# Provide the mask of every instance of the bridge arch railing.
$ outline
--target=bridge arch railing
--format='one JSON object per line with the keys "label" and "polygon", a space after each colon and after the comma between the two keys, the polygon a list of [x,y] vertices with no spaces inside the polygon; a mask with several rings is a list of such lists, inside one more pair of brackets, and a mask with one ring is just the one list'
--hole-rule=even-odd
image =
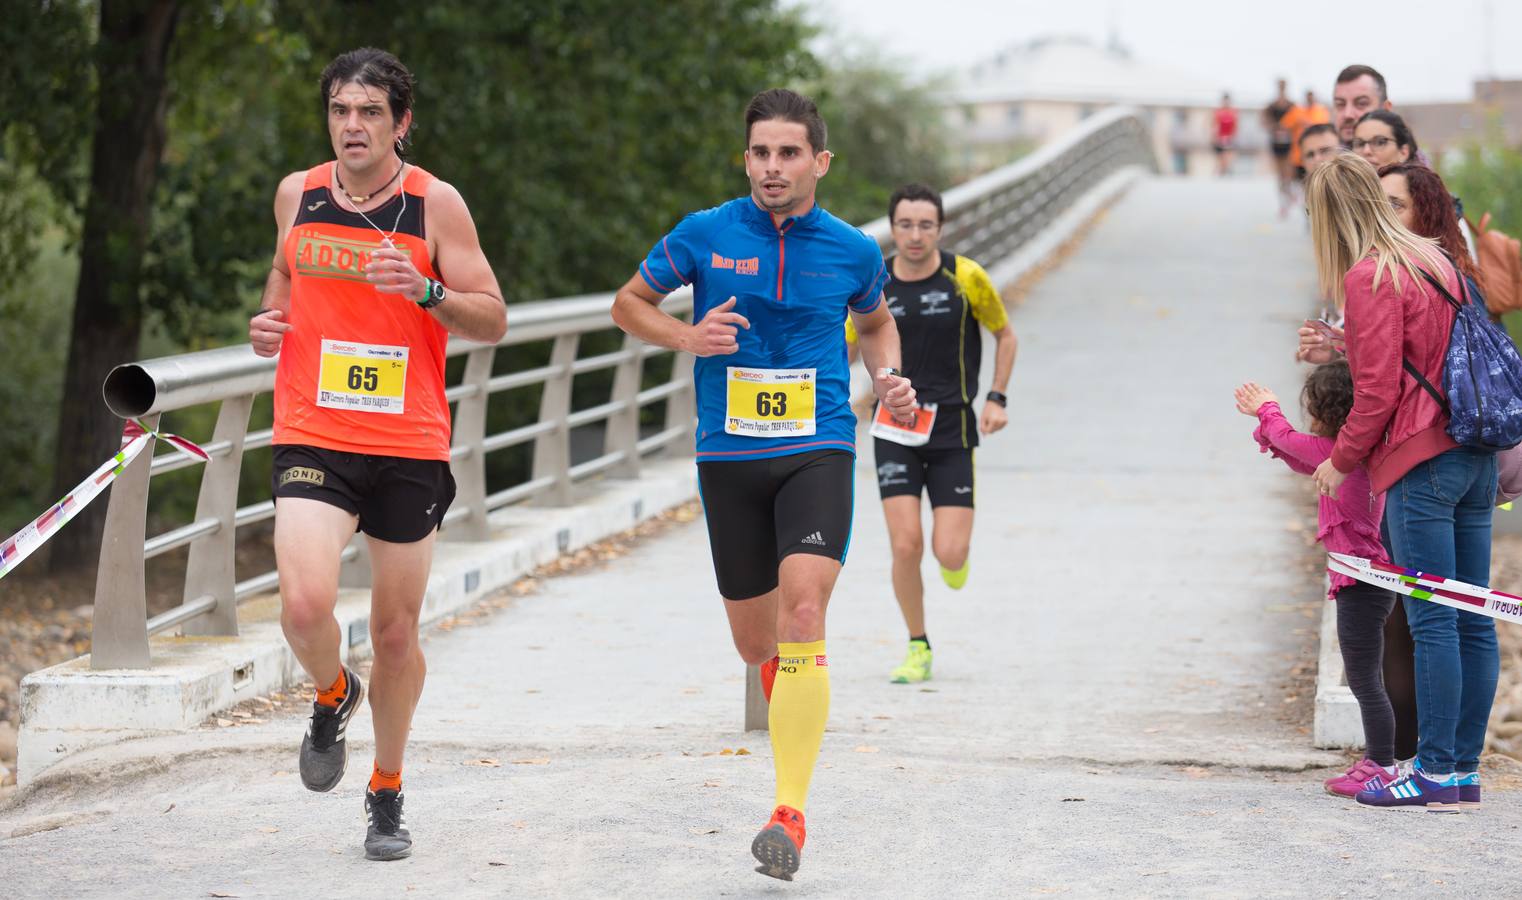
{"label": "bridge arch railing", "polygon": [[[488,513],[511,504],[529,502],[551,505],[570,503],[575,484],[600,475],[637,478],[642,458],[661,451],[689,452],[696,421],[691,357],[626,338],[617,350],[583,355],[584,335],[612,329],[610,293],[512,305],[507,334],[494,346],[451,339],[446,356],[465,358],[461,376],[446,389],[454,408],[450,464],[457,483],[457,497],[444,522],[443,538],[466,540],[486,538]],[[112,411],[156,428],[161,415],[208,403],[220,404],[211,440],[202,445],[212,459],[203,464],[178,454],[141,455],[121,473],[111,490],[97,573],[91,659],[93,669],[150,667],[149,636],[176,628],[187,634],[236,635],[239,601],[275,588],[276,572],[267,570],[238,580],[235,565],[237,530],[274,517],[272,499],[238,505],[244,453],[272,444],[271,429],[248,431],[255,398],[274,389],[275,360],[257,357],[246,344],[126,364],[109,374],[102,391]],[[1016,162],[946,191],[943,244],[969,256],[993,262],[1013,255],[1102,180],[1128,166],[1157,170],[1143,119],[1132,109],[1114,108],[1092,116],[1063,138]],[[189,523],[152,536],[145,534],[152,477],[193,465],[203,465],[195,514]],[[182,604],[151,618],[147,614],[145,563],[149,558],[188,546]],[[494,393],[536,387],[540,393],[537,421],[487,434],[487,402]],[[489,454],[532,443],[532,468],[527,480],[488,494],[485,461]],[[613,369],[609,396],[590,408],[572,410],[572,381],[577,375]],[[494,376],[498,355],[542,340],[552,342],[547,364]],[[571,431],[598,422],[604,427],[601,453],[573,465]],[[366,585],[369,570],[358,538],[344,551],[346,584]],[[642,388],[647,360],[668,354],[673,357],[668,378]],[[690,316],[692,293],[684,288],[668,297],[662,307],[675,315]],[[891,245],[888,221],[883,217],[862,227],[887,250]],[[664,427],[641,427],[641,411],[664,402]]]}

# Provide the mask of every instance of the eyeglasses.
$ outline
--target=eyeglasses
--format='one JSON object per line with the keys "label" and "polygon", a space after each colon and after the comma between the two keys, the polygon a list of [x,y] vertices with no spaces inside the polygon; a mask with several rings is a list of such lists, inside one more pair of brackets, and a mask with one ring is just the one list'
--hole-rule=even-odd
{"label": "eyeglasses", "polygon": [[1350,148],[1355,152],[1360,152],[1367,147],[1372,146],[1379,151],[1391,145],[1397,143],[1394,138],[1386,136],[1379,136],[1369,140],[1355,139],[1350,142]]}

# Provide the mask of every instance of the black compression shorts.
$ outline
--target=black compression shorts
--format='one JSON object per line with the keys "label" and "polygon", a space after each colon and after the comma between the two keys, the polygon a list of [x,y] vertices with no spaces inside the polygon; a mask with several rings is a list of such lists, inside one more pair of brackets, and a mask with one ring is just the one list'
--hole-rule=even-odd
{"label": "black compression shorts", "polygon": [[376,539],[393,543],[413,543],[425,538],[438,527],[455,496],[456,486],[447,462],[351,453],[303,445],[275,445],[273,455],[272,477],[274,497],[314,499],[335,506],[358,517],[357,529]]}
{"label": "black compression shorts", "polygon": [[780,560],[797,552],[844,560],[849,545],[854,493],[854,457],[842,450],[824,450],[762,459],[698,463],[698,474],[719,593],[728,600],[742,600],[766,594],[777,587]]}
{"label": "black compression shorts", "polygon": [[974,450],[961,448],[933,449],[906,446],[876,437],[874,452],[880,495],[884,499],[895,496],[912,496],[917,498],[924,492],[928,494],[932,507],[953,506],[972,508],[974,504]]}

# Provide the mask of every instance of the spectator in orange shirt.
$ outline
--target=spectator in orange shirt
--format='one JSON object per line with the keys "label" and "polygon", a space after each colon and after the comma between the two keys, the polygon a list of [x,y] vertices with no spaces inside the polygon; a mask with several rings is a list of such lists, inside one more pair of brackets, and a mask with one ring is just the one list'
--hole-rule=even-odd
{"label": "spectator in orange shirt", "polygon": [[1300,145],[1300,139],[1305,129],[1313,125],[1331,123],[1331,112],[1317,100],[1313,91],[1307,90],[1304,104],[1292,107],[1281,121],[1281,125],[1292,133],[1291,162],[1295,167],[1297,176],[1303,178],[1306,170]]}

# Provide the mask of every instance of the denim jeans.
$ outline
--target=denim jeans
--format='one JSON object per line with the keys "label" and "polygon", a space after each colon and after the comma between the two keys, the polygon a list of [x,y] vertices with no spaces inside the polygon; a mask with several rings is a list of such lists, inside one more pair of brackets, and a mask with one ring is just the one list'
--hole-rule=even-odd
{"label": "denim jeans", "polygon": [[[1415,665],[1418,718],[1418,760],[1429,773],[1476,772],[1498,679],[1499,657],[1493,619],[1407,596],[1403,599],[1416,652]],[[1495,454],[1459,447],[1417,465],[1387,491],[1385,513],[1397,565],[1481,586],[1488,586],[1492,512],[1497,482]]]}

